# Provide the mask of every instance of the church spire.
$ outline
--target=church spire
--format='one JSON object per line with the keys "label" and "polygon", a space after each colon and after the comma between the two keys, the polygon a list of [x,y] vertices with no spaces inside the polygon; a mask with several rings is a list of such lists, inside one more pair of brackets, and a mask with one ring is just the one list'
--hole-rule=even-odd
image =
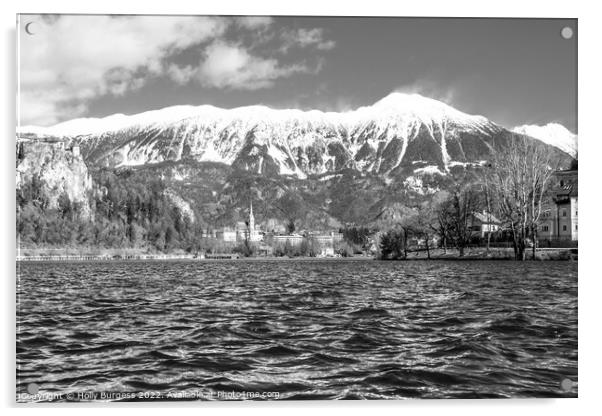
{"label": "church spire", "polygon": [[250,202],[249,221],[249,227],[252,231],[253,230],[255,229],[255,225],[254,218],[253,210],[252,199]]}

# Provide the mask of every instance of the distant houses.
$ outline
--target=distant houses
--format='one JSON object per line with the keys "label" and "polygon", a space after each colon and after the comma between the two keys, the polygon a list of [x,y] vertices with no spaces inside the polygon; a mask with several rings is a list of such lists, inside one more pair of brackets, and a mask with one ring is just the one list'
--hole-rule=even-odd
{"label": "distant houses", "polygon": [[343,233],[331,231],[329,232],[305,232],[302,234],[295,233],[289,234],[272,234],[268,233],[268,237],[275,243],[285,244],[287,243],[293,245],[301,244],[305,240],[310,239],[319,244],[332,246],[337,243],[343,240]]}
{"label": "distant houses", "polygon": [[217,242],[231,245],[248,242],[255,244],[258,255],[271,255],[275,248],[298,248],[305,244],[310,244],[316,255],[323,256],[331,256],[335,254],[335,245],[343,240],[343,234],[338,231],[302,231],[299,233],[286,233],[281,229],[275,230],[278,228],[273,220],[267,222],[272,226],[272,231],[264,231],[255,222],[252,203],[249,209],[247,221],[239,221],[234,226],[228,227],[223,227],[213,230],[207,230],[202,233],[203,238],[211,239]]}
{"label": "distant houses", "polygon": [[335,245],[343,240],[343,233],[332,231],[329,232],[305,232],[302,234],[297,233],[287,234],[276,234],[268,233],[266,236],[266,241],[274,247],[282,247],[288,245],[293,247],[297,247],[303,244],[309,244],[318,256],[331,256],[335,255]]}
{"label": "distant houses", "polygon": [[235,227],[222,227],[212,231],[207,231],[203,233],[203,237],[210,238],[214,238],[220,241],[234,243],[244,241],[255,242],[259,242],[263,240],[263,236],[259,228],[255,223],[252,203],[251,203],[247,222],[241,221],[237,222]]}

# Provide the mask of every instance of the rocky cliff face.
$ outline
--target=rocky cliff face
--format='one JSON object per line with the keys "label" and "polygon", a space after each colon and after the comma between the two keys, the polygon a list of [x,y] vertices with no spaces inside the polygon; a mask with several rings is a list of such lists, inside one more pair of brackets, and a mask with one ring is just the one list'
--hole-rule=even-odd
{"label": "rocky cliff face", "polygon": [[89,194],[93,188],[93,182],[83,158],[79,153],[77,147],[73,148],[66,147],[64,142],[60,141],[50,142],[26,141],[18,140],[17,147],[16,189],[20,189],[24,184],[31,183],[34,177],[41,182],[44,194],[48,200],[48,209],[58,209],[60,195],[66,194],[71,202],[78,204],[82,216],[87,217],[91,215],[89,200]]}

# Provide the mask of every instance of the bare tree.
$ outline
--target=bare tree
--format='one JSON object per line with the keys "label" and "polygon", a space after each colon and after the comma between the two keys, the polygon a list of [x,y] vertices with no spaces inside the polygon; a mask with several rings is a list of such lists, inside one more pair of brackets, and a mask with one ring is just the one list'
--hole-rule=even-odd
{"label": "bare tree", "polygon": [[475,184],[480,187],[481,193],[482,203],[486,211],[485,215],[487,223],[486,248],[486,253],[490,254],[490,245],[492,233],[493,214],[497,207],[496,182],[496,175],[494,175],[493,164],[489,162],[482,166],[482,169],[478,172],[477,172]]}
{"label": "bare tree", "polygon": [[512,135],[507,144],[503,149],[494,155],[491,168],[491,185],[496,194],[498,209],[503,224],[511,231],[513,239],[513,246],[516,260],[525,260],[529,236],[533,243],[533,258],[535,258],[537,239],[537,225],[541,214],[544,197],[552,172],[552,155],[551,151],[534,140],[520,135]]}
{"label": "bare tree", "polygon": [[468,183],[458,183],[453,190],[437,203],[436,214],[436,224],[435,228],[443,240],[443,244],[451,243],[458,249],[460,257],[465,254],[465,249],[469,244],[474,234],[473,227],[474,218],[473,214],[480,209],[480,197],[473,183]]}
{"label": "bare tree", "polygon": [[451,215],[449,211],[450,204],[448,202],[448,198],[437,206],[436,217],[437,221],[435,227],[436,227],[436,231],[439,235],[441,239],[441,246],[443,247],[444,253],[447,253],[447,249],[450,238],[450,234],[452,226],[451,221]]}
{"label": "bare tree", "polygon": [[403,247],[404,259],[408,258],[407,257],[408,249],[408,240],[411,235],[416,233],[417,223],[419,216],[418,210],[411,208],[407,207],[403,207],[400,213],[401,217],[397,224],[398,227],[402,230],[403,234]]}
{"label": "bare tree", "polygon": [[450,216],[448,215],[444,207],[449,198],[449,193],[446,191],[438,191],[432,196],[430,201],[423,203],[421,207],[421,215],[425,215],[425,219],[420,219],[424,226],[430,228],[430,235],[438,235],[440,239],[440,248],[442,246],[445,254],[447,251],[447,244],[450,227],[449,220]]}
{"label": "bare tree", "polygon": [[430,249],[431,251],[430,241],[436,233],[441,237],[444,247],[445,245],[447,236],[450,228],[447,220],[449,217],[441,214],[440,209],[441,205],[449,198],[449,194],[445,191],[437,191],[431,198],[417,205],[418,214],[416,218],[414,229],[415,234],[424,238],[425,247],[427,254],[427,258],[430,259]]}
{"label": "bare tree", "polygon": [[480,207],[479,195],[472,185],[459,185],[454,189],[448,202],[447,211],[450,216],[448,220],[450,225],[450,235],[454,244],[459,251],[459,255],[463,256],[466,248],[469,244],[474,234],[473,228],[474,214]]}

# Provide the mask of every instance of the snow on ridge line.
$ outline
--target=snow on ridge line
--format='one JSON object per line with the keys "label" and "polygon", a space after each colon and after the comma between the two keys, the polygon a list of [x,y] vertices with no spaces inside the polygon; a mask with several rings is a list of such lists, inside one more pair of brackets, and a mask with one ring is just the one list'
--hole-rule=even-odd
{"label": "snow on ridge line", "polygon": [[520,134],[524,134],[539,140],[545,143],[556,147],[574,157],[577,157],[578,143],[578,136],[559,123],[549,123],[543,126],[537,125],[525,125],[514,127],[512,131]]}
{"label": "snow on ridge line", "polygon": [[116,114],[102,118],[82,118],[66,121],[50,127],[24,126],[17,129],[17,133],[29,133],[62,136],[73,136],[109,132],[140,125],[156,125],[167,124],[197,117],[234,120],[239,119],[251,119],[257,122],[268,119],[274,122],[286,122],[292,120],[299,120],[340,125],[347,128],[368,119],[378,120],[384,117],[399,116],[414,117],[424,122],[455,120],[461,124],[470,124],[477,127],[490,122],[483,116],[466,114],[442,102],[415,94],[404,94],[395,92],[390,94],[372,105],[360,107],[354,110],[342,112],[323,111],[315,109],[306,111],[299,109],[276,109],[261,105],[253,105],[227,109],[206,105],[195,106],[187,105],[173,106],[131,115]]}

